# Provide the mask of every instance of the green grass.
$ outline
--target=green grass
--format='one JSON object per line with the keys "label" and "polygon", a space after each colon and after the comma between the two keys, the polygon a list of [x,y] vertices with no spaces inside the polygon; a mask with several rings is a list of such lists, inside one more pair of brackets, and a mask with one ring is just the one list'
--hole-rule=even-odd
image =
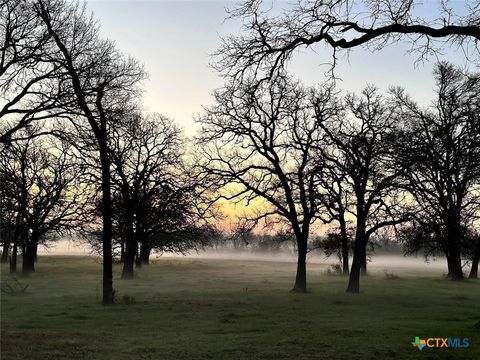
{"label": "green grass", "polygon": [[[382,272],[362,279],[362,292],[358,294],[345,294],[346,279],[340,276],[326,275],[324,266],[311,266],[309,276],[311,294],[289,294],[294,274],[295,264],[257,261],[163,259],[141,270],[135,280],[125,281],[119,280],[120,267],[116,267],[114,284],[118,304],[106,307],[99,305],[101,265],[91,258],[40,257],[35,275],[19,280],[30,285],[24,295],[1,295],[1,360],[25,359],[276,359],[480,359],[480,331],[471,328],[480,318],[480,282],[471,280],[456,284],[435,274],[416,276],[396,272],[401,278],[389,281]],[[426,349],[420,352],[409,344],[416,337],[469,337],[471,345],[468,349]],[[8,277],[7,268],[2,267],[2,278]]]}

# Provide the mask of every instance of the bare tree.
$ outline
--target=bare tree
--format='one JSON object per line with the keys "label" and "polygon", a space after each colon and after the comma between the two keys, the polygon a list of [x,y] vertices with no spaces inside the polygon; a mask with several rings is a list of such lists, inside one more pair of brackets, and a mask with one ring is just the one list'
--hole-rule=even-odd
{"label": "bare tree", "polygon": [[243,27],[241,33],[227,37],[217,52],[214,66],[222,72],[237,79],[245,75],[272,76],[275,71],[281,69],[298,49],[307,48],[322,43],[333,49],[332,71],[336,64],[338,51],[363,46],[373,50],[378,50],[389,44],[404,41],[411,44],[411,50],[419,52],[421,59],[438,52],[445,45],[456,47],[477,62],[479,58],[480,22],[480,5],[475,1],[472,5],[465,1],[463,9],[455,11],[448,1],[439,1],[437,11],[424,17],[418,16],[417,8],[420,4],[412,0],[334,0],[312,1],[302,0],[284,10],[280,15],[275,15],[270,3],[259,0],[247,0],[229,12],[231,17],[242,21]]}
{"label": "bare tree", "polygon": [[[65,110],[59,107],[59,103],[71,101],[63,95],[66,91],[66,81],[65,72],[57,62],[51,60],[55,57],[52,39],[38,17],[32,10],[32,3],[27,1],[1,0],[0,5],[0,91],[2,95],[2,101],[0,107],[0,117],[2,121],[2,129],[0,133],[0,142],[4,143],[14,140],[20,134],[19,130],[29,127],[37,121],[45,123],[45,119],[65,117]],[[49,133],[55,133],[53,128],[38,129],[38,133],[21,133],[25,136],[36,136]]]}
{"label": "bare tree", "polygon": [[413,196],[419,209],[416,219],[423,226],[436,229],[437,239],[441,242],[447,258],[449,273],[454,281],[463,279],[461,259],[462,230],[470,227],[472,221],[478,217],[480,206],[478,198],[480,187],[480,74],[462,72],[459,68],[447,63],[438,63],[434,73],[437,85],[436,91],[437,97],[433,106],[425,110],[417,104],[401,89],[395,89],[396,104],[403,117],[409,121],[410,127],[402,147],[403,158],[412,164],[411,170],[407,173],[409,182],[407,187]]}
{"label": "bare tree", "polygon": [[98,34],[98,27],[96,23],[83,6],[63,0],[37,0],[32,3],[34,13],[40,20],[54,44],[55,62],[66,72],[71,95],[75,103],[75,107],[72,113],[77,115],[74,119],[74,124],[78,124],[82,118],[86,120],[96,142],[95,144],[100,157],[102,185],[102,217],[103,229],[102,233],[103,253],[103,294],[102,303],[107,304],[113,303],[112,269],[112,209],[110,175],[110,162],[108,144],[108,128],[117,121],[115,109],[121,108],[137,95],[139,90],[137,83],[146,76],[141,67],[132,59],[126,59],[115,47],[111,41],[101,39]]}
{"label": "bare tree", "polygon": [[[262,220],[269,220],[273,227],[287,223],[295,237],[298,252],[297,275],[292,292],[307,292],[306,273],[307,246],[312,223],[317,219],[319,209],[317,171],[318,152],[314,146],[321,135],[321,128],[308,101],[309,92],[283,75],[258,86],[250,86],[255,83],[236,85],[231,84],[214,94],[216,102],[200,119],[202,126],[201,135],[199,139],[205,158],[202,168],[219,183],[227,187],[218,198],[249,203],[257,201],[258,214],[248,218],[255,224]],[[324,118],[332,116],[338,109],[328,109],[332,89],[318,89],[318,97],[323,96],[324,101],[318,103],[318,107],[325,105]]]}
{"label": "bare tree", "polygon": [[[344,275],[349,276],[349,255],[352,239],[351,233],[353,228],[352,222],[349,218],[350,211],[355,204],[355,197],[351,186],[349,186],[346,173],[342,172],[343,167],[339,167],[334,163],[323,157],[323,161],[318,169],[318,179],[321,184],[318,196],[325,213],[320,218],[325,224],[338,223],[338,231],[329,233],[326,239],[323,239],[320,243],[322,249],[327,252],[327,255],[339,250],[341,254],[340,258],[342,265],[342,271]],[[335,246],[339,247],[334,250]]]}
{"label": "bare tree", "polygon": [[[15,186],[10,182],[10,178],[6,175],[4,171],[0,171],[0,238],[2,245],[2,253],[1,262],[6,263],[11,262],[11,272],[16,272],[16,256],[17,248],[15,245],[15,232],[17,219],[19,215],[17,202],[15,196]],[[0,153],[3,157],[3,148]],[[9,256],[11,252],[12,257]]]}
{"label": "bare tree", "polygon": [[[9,200],[15,203],[16,215],[17,220],[14,226],[12,262],[16,261],[16,248],[21,246],[23,258],[22,274],[26,275],[35,270],[35,263],[38,245],[54,239],[57,234],[72,227],[77,219],[80,203],[80,191],[81,187],[79,182],[81,170],[76,163],[72,162],[69,145],[50,138],[37,138],[17,141],[3,148],[1,162],[1,174],[6,183],[13,187],[8,194],[2,193],[2,201]],[[12,264],[12,270],[16,270],[16,264]]]}
{"label": "bare tree", "polygon": [[[342,187],[352,195],[353,206],[344,208],[355,217],[355,235],[353,260],[347,292],[359,292],[359,279],[361,268],[365,274],[367,261],[366,250],[370,237],[382,228],[394,226],[408,220],[408,215],[401,202],[403,198],[399,186],[406,167],[401,163],[395,161],[395,146],[394,139],[400,130],[400,126],[393,115],[393,111],[388,105],[385,99],[378,95],[376,88],[368,88],[363,91],[362,96],[348,95],[345,99],[345,112],[332,119],[324,119],[323,110],[315,104],[318,123],[323,132],[322,146],[319,147],[323,161],[322,167],[328,167],[343,175]],[[334,202],[331,206],[337,211],[338,205]],[[319,102],[323,107],[323,98]]]}
{"label": "bare tree", "polygon": [[182,134],[179,128],[170,120],[158,114],[145,117],[137,111],[130,115],[130,119],[111,131],[111,156],[114,167],[113,178],[113,184],[115,192],[115,205],[116,213],[114,217],[118,229],[125,239],[125,252],[122,279],[133,278],[133,272],[135,261],[138,251],[138,245],[141,240],[139,232],[145,233],[144,224],[144,217],[153,215],[152,200],[166,188],[173,188],[181,174],[182,163],[184,154]]}

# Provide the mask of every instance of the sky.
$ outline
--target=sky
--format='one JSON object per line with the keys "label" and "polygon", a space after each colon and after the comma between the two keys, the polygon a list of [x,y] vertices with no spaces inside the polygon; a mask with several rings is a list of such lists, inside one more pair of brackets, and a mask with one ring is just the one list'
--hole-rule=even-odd
{"label": "sky", "polygon": [[[172,118],[183,127],[187,135],[194,135],[197,126],[193,118],[202,111],[202,106],[209,106],[212,102],[211,92],[222,85],[222,80],[208,64],[212,61],[211,54],[220,46],[220,36],[238,32],[240,24],[234,21],[225,21],[226,16],[225,7],[234,5],[234,2],[216,1],[161,1],[117,0],[87,0],[88,6],[100,23],[102,35],[115,41],[121,51],[138,59],[145,67],[150,76],[145,83],[144,105],[146,110],[161,113]],[[404,86],[421,104],[428,104],[433,98],[434,84],[431,73],[435,58],[424,64],[414,64],[419,56],[406,54],[408,47],[404,44],[398,44],[374,53],[361,49],[354,49],[347,58],[342,59],[335,74],[340,77],[339,88],[359,92],[368,84],[377,86],[381,91],[385,91],[392,85]],[[320,65],[330,59],[328,49],[320,47],[315,51],[303,51],[296,56],[290,67],[292,73],[308,84],[322,83],[327,67]],[[440,57],[461,64],[464,59],[452,50]],[[435,6],[436,2],[427,0],[422,11],[428,13],[430,8]],[[462,1],[455,1],[454,5],[461,6]]]}

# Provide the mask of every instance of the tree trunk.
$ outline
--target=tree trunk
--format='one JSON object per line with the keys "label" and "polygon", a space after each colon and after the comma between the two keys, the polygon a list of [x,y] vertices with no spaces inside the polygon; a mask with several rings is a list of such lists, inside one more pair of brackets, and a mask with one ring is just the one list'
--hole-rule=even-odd
{"label": "tree trunk", "polygon": [[151,246],[146,242],[142,242],[140,247],[139,260],[139,264],[142,265],[149,265],[149,259],[151,251]]}
{"label": "tree trunk", "polygon": [[14,238],[12,253],[10,259],[10,265],[9,269],[11,274],[13,274],[17,272],[17,262],[18,244],[18,239],[16,238]]}
{"label": "tree trunk", "polygon": [[2,254],[0,262],[3,263],[8,263],[9,257],[10,246],[10,242],[9,241],[5,241],[5,242],[3,245]]}
{"label": "tree trunk", "polygon": [[340,225],[341,235],[342,257],[343,275],[348,276],[349,274],[349,255],[348,242],[348,238],[345,221],[341,220]]}
{"label": "tree trunk", "polygon": [[461,261],[461,256],[459,251],[455,251],[455,253],[451,254],[452,268],[451,279],[454,281],[460,281],[464,279]]}
{"label": "tree trunk", "polygon": [[450,261],[450,267],[449,272],[453,281],[459,281],[463,280],[463,272],[461,260],[460,243],[461,229],[459,217],[458,219],[453,221],[449,224],[449,228],[447,230],[447,239],[448,249]]}
{"label": "tree trunk", "polygon": [[37,262],[38,258],[38,240],[34,245],[34,262]]}
{"label": "tree trunk", "polygon": [[470,279],[474,279],[478,278],[478,268],[480,257],[480,243],[479,243],[476,248],[476,250],[472,259],[471,269],[470,272],[469,277]]}
{"label": "tree trunk", "polygon": [[38,240],[33,239],[29,239],[29,241],[27,241],[27,245],[24,248],[22,263],[22,276],[27,276],[31,273],[35,271],[35,252],[37,241]]}
{"label": "tree trunk", "polygon": [[445,251],[446,255],[447,267],[447,277],[449,277],[449,279],[452,275],[452,263],[451,258],[448,254],[448,251]]}
{"label": "tree trunk", "polygon": [[[134,270],[135,260],[137,252],[137,248],[136,239],[133,228],[133,223],[129,223],[127,226],[127,232],[125,248],[125,253],[122,274],[122,279],[134,279]],[[133,221],[133,216],[128,216],[127,221]]]}
{"label": "tree trunk", "polygon": [[307,245],[308,237],[300,235],[301,236],[297,236],[298,255],[297,268],[296,278],[294,286],[291,292],[307,293],[306,276],[306,265]]}
{"label": "tree trunk", "polygon": [[125,258],[125,242],[123,238],[122,237],[120,244],[120,263],[123,263]]}
{"label": "tree trunk", "polygon": [[361,206],[357,206],[357,219],[355,239],[354,248],[354,252],[352,266],[350,272],[349,281],[346,292],[353,293],[358,293],[360,289],[360,276],[362,267],[365,265],[366,243],[366,219],[364,215],[358,210]]}
{"label": "tree trunk", "polygon": [[361,260],[361,275],[367,275],[367,258],[366,247],[366,243],[365,246],[362,247]]}
{"label": "tree trunk", "polygon": [[[110,171],[110,160],[108,156],[108,152],[106,139],[104,138],[99,148],[102,172],[102,195],[103,199],[102,218],[103,223],[102,236],[103,264],[103,288],[102,303],[106,305],[114,303],[113,283],[112,234],[112,205],[111,194]],[[105,128],[102,132],[105,136],[106,132]]]}
{"label": "tree trunk", "polygon": [[348,286],[346,292],[353,293],[358,293],[360,289],[360,275],[362,263],[361,248],[361,244],[356,242],[355,240],[354,251],[352,266],[350,272],[349,281]]}

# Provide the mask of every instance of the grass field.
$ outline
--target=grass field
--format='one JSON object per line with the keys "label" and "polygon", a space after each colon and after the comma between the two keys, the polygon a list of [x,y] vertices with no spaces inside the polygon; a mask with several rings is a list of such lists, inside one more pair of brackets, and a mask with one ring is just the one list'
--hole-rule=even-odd
{"label": "grass field", "polygon": [[[292,284],[295,265],[291,263],[256,261],[189,259],[163,259],[139,271],[137,279],[130,281],[119,281],[120,267],[116,267],[114,284],[118,304],[106,307],[99,305],[101,265],[92,258],[40,257],[36,273],[20,282],[30,285],[23,295],[1,295],[1,359],[136,359],[424,359],[480,359],[480,331],[472,327],[480,318],[480,280],[451,283],[437,274],[424,274],[418,278],[408,273],[396,273],[401,278],[389,280],[380,272],[362,279],[362,293],[353,295],[345,293],[346,278],[325,273],[326,268],[318,265],[310,267],[309,281],[311,294],[293,294],[288,292]],[[418,350],[410,344],[415,337],[469,337],[471,345],[466,349],[450,348]],[[2,267],[2,279],[8,278],[7,267]]]}

